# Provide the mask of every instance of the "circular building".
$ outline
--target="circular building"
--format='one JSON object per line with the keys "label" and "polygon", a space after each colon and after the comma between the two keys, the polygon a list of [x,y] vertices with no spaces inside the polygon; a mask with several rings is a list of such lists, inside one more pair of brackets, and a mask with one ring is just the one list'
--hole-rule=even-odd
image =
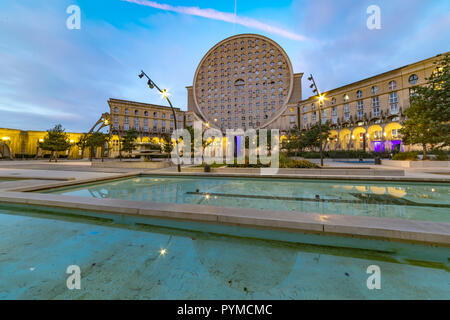
{"label": "circular building", "polygon": [[[290,60],[285,51],[274,41],[264,36],[251,34],[241,34],[223,40],[210,49],[201,61],[195,73],[193,87],[188,87],[188,110],[194,112],[204,121],[221,130],[241,128],[245,130],[251,128],[257,129],[264,128],[280,119],[281,115],[285,113],[289,105],[296,106],[301,99],[301,74],[294,75]],[[289,127],[291,121],[288,118],[284,125],[277,124],[277,128]],[[290,114],[296,115],[295,111],[290,108]]]}

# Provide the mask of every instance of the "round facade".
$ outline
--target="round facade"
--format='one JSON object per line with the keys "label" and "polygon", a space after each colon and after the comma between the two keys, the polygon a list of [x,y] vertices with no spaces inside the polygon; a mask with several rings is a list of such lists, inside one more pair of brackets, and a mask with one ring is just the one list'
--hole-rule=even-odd
{"label": "round facade", "polygon": [[211,125],[222,130],[241,128],[245,129],[252,128],[258,129],[263,127],[276,119],[285,109],[292,92],[293,82],[292,65],[287,55],[281,47],[271,39],[258,35],[244,34],[231,37],[222,41],[213,47],[202,59],[195,74],[193,87],[194,99],[199,114]]}

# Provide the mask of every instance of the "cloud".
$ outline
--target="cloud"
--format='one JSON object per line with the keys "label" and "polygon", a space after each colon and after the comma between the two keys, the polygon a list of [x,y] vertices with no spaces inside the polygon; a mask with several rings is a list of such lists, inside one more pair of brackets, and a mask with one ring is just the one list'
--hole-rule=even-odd
{"label": "cloud", "polygon": [[269,33],[274,34],[297,41],[308,41],[307,37],[261,22],[251,18],[237,16],[232,13],[223,12],[212,9],[202,9],[198,7],[194,7],[172,6],[167,4],[163,4],[152,1],[144,0],[121,0],[126,2],[133,3],[158,9],[173,12],[190,15],[237,24],[250,28],[261,30]]}

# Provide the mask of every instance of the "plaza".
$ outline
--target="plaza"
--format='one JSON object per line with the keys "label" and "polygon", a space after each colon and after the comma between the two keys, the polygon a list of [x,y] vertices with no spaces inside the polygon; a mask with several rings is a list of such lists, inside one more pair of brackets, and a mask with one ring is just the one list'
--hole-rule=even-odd
{"label": "plaza", "polygon": [[[304,99],[302,91],[303,73],[295,73],[290,60],[283,48],[270,38],[253,34],[240,34],[220,41],[205,54],[196,68],[192,85],[187,86],[187,107],[183,108],[109,98],[107,108],[88,133],[66,133],[67,150],[57,152],[62,159],[57,164],[44,159],[51,154],[39,147],[51,132],[0,129],[0,242],[7,251],[0,253],[0,273],[13,272],[15,276],[0,285],[0,299],[370,299],[447,299],[449,295],[450,209],[450,161],[400,161],[384,159],[378,164],[373,158],[375,154],[410,151],[418,147],[404,144],[400,132],[415,85],[425,84],[440,56],[433,57],[322,93],[324,104],[320,106],[316,95]],[[232,130],[278,129],[280,141],[287,140],[292,130],[307,132],[320,120],[330,127],[330,135],[321,147],[321,151],[366,151],[372,158],[334,158],[308,160],[271,147],[272,154],[284,164],[268,175],[262,163],[246,163],[245,137],[235,141],[243,150],[243,163],[184,164],[177,167],[169,158],[171,147],[182,143],[170,136],[178,128],[192,128],[199,122],[199,132],[214,129],[221,133]],[[67,265],[79,267],[83,275],[81,290],[61,290]],[[83,140],[100,132],[100,128],[108,128],[106,144],[84,150]],[[383,286],[369,284],[370,270],[382,270]],[[132,130],[134,134],[131,149],[123,154],[124,140]],[[200,141],[201,152],[208,148]],[[156,86],[148,78],[150,90]]]}

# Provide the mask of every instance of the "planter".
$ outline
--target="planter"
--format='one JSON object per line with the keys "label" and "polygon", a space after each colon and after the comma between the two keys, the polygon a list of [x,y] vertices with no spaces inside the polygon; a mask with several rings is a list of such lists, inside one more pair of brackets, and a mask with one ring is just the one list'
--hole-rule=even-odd
{"label": "planter", "polygon": [[382,160],[382,164],[388,166],[403,168],[450,168],[450,161],[428,161],[430,160],[423,161],[393,160]]}
{"label": "planter", "polygon": [[107,161],[103,162],[92,162],[92,167],[103,168],[120,168],[143,169],[159,169],[166,168],[171,166],[171,162],[165,161],[156,161],[152,162],[142,161]]}

